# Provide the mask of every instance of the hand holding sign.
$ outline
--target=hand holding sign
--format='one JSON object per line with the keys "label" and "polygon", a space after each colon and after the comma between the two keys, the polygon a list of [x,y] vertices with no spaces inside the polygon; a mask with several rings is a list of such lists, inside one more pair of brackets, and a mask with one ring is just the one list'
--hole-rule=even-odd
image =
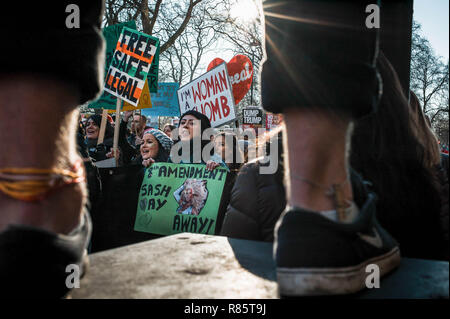
{"label": "hand holding sign", "polygon": [[106,157],[109,158],[113,158],[113,157],[117,159],[120,157],[120,149],[117,148],[115,151],[115,153],[114,155],[114,151],[111,151],[106,154]]}
{"label": "hand holding sign", "polygon": [[124,121],[127,122],[128,122],[129,118],[133,115],[133,111],[130,111],[128,110],[124,112]]}
{"label": "hand holding sign", "polygon": [[211,160],[206,163],[206,169],[209,171],[213,171],[216,167],[220,166],[220,164],[214,161]]}
{"label": "hand holding sign", "polygon": [[136,136],[135,143],[136,147],[140,146],[143,142],[143,140],[138,136]]}
{"label": "hand holding sign", "polygon": [[[253,68],[252,63],[249,58],[244,55],[235,55],[227,64],[228,72],[233,89],[233,93],[235,104],[239,103],[250,89],[253,78]],[[207,71],[208,71],[224,62],[221,58],[217,58],[210,62]]]}
{"label": "hand holding sign", "polygon": [[154,162],[155,164],[155,160],[152,158],[147,159],[142,161],[142,165],[147,168],[148,167],[152,165]]}

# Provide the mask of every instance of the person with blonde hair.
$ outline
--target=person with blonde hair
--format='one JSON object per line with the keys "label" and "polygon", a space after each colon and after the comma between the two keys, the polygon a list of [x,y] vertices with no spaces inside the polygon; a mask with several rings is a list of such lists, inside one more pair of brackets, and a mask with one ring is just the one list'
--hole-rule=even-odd
{"label": "person with blonde hair", "polygon": [[436,136],[432,130],[430,120],[424,113],[419,100],[415,93],[411,89],[409,93],[410,94],[409,103],[411,110],[412,121],[416,124],[412,126],[415,134],[420,142],[424,147],[424,160],[426,165],[431,168],[440,163],[440,153],[438,140]]}

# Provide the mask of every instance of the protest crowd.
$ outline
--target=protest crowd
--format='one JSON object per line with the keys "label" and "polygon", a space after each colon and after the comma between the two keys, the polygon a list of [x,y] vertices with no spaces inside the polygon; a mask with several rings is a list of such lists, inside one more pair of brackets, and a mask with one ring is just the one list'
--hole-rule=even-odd
{"label": "protest crowd", "polygon": [[[171,91],[177,106],[176,114],[159,113],[152,95],[153,114],[138,106],[140,93],[144,95],[159,44],[157,39],[122,25],[108,65],[96,61],[98,53],[104,50],[99,19],[102,13],[102,1],[83,2],[79,7],[92,13],[81,25],[91,44],[77,60],[69,58],[82,53],[62,49],[68,60],[63,74],[60,66],[44,59],[13,74],[5,65],[0,82],[0,97],[5,104],[0,111],[1,142],[0,161],[0,207],[3,214],[0,218],[0,279],[11,295],[20,295],[22,263],[32,259],[44,260],[39,270],[45,277],[48,296],[61,297],[66,294],[64,265],[73,263],[85,266],[89,254],[184,232],[188,232],[275,243],[274,255],[281,292],[287,295],[314,294],[318,291],[334,294],[351,293],[363,288],[353,277],[346,278],[351,288],[340,289],[331,282],[341,280],[331,274],[377,259],[380,263],[382,277],[398,266],[402,257],[449,261],[448,146],[438,140],[413,91],[405,89],[393,65],[376,40],[377,29],[368,29],[358,21],[365,16],[364,5],[346,0],[338,5],[329,0],[330,10],[323,11],[321,6],[302,0],[274,7],[276,13],[302,16],[302,7],[309,6],[304,18],[330,20],[330,25],[307,25],[266,15],[266,24],[273,23],[277,28],[266,27],[266,59],[260,75],[262,107],[247,108],[247,114],[237,112],[232,80],[226,78],[226,64],[218,64],[193,82]],[[62,48],[82,35],[68,32],[70,39],[55,32],[49,41]],[[331,30],[343,11],[350,28],[343,34]],[[307,269],[332,269],[325,284]],[[82,114],[78,110],[78,105],[96,103]],[[311,284],[300,287],[296,282],[309,279]],[[34,30],[19,30],[32,38]],[[243,69],[247,74],[254,71],[247,65]],[[286,31],[284,38],[279,36],[279,28]],[[39,42],[21,45],[46,46]],[[297,43],[312,43],[305,49]],[[50,111],[53,120],[43,120]],[[14,130],[10,122],[21,122]],[[378,245],[367,239],[379,238]],[[151,121],[160,114],[164,120]],[[281,74],[274,83],[272,74]],[[102,68],[106,78],[99,80]],[[283,71],[287,65],[295,72]]]}

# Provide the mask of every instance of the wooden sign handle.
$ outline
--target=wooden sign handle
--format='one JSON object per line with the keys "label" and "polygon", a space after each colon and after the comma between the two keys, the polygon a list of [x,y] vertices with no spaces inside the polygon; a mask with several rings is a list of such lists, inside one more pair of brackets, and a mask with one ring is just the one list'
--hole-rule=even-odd
{"label": "wooden sign handle", "polygon": [[103,143],[104,139],[106,126],[107,116],[108,112],[107,109],[103,109],[102,114],[101,124],[99,134],[97,145]]}
{"label": "wooden sign handle", "polygon": [[121,102],[122,102],[120,98],[117,98],[116,107],[116,115],[114,131],[114,135],[113,152],[114,156],[116,159],[116,168],[118,165],[118,156],[116,156],[118,147],[119,134],[120,126],[120,116]]}

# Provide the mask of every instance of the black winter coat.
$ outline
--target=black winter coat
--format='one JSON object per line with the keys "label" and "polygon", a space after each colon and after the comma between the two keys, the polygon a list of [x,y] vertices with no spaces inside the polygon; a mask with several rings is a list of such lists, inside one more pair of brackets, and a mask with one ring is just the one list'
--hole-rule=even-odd
{"label": "black winter coat", "polygon": [[437,165],[435,168],[440,198],[440,214],[439,219],[441,228],[442,248],[442,253],[439,259],[448,260],[450,256],[449,235],[449,182],[447,174],[445,170],[441,165]]}
{"label": "black winter coat", "polygon": [[261,164],[258,162],[249,163],[242,167],[237,178],[231,193],[231,199],[224,220],[220,235],[242,239],[272,242],[274,239],[274,229],[275,225],[286,205],[285,192],[283,182],[283,169],[280,167],[275,174],[260,174],[259,169]]}

